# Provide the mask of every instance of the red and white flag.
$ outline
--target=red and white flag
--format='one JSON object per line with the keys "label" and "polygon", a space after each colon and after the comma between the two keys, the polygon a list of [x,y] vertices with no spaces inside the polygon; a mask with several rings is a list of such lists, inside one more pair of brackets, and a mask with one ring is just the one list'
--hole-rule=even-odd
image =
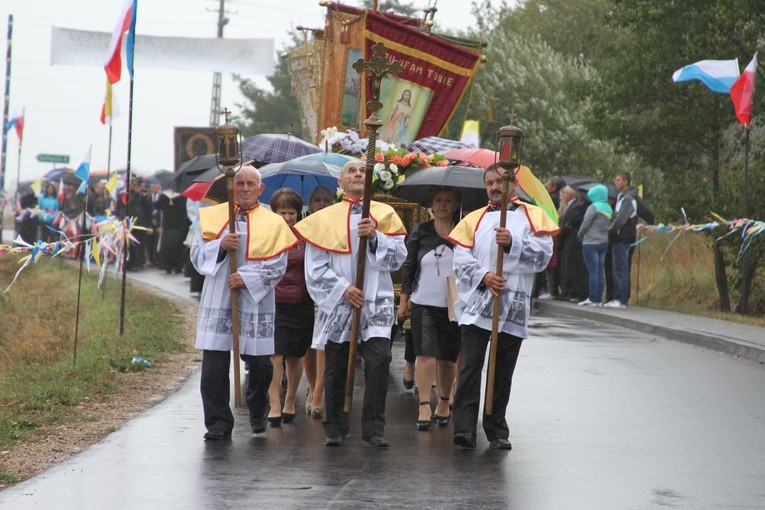
{"label": "red and white flag", "polygon": [[135,29],[135,17],[137,4],[137,0],[126,0],[121,10],[109,45],[107,61],[105,62],[104,67],[108,80],[113,84],[120,80],[122,63],[121,58],[122,39],[125,32],[128,32],[128,37],[126,50],[128,61],[128,69],[132,77],[132,47],[134,43]]}
{"label": "red and white flag", "polygon": [[753,58],[740,76],[731,87],[730,91],[730,95],[733,102],[735,114],[740,123],[746,125],[750,123],[751,111],[755,86],[755,82],[757,65],[757,53],[755,53]]}

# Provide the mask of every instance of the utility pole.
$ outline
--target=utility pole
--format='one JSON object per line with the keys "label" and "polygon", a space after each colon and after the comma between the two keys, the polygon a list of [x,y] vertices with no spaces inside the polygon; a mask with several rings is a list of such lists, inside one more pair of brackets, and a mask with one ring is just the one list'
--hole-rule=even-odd
{"label": "utility pole", "polygon": [[[220,116],[221,82],[221,72],[215,72],[213,78],[212,96],[210,114],[210,126],[216,126],[219,124]],[[217,27],[217,38],[223,38],[223,28],[229,21],[225,14],[224,0],[219,0],[218,18]]]}

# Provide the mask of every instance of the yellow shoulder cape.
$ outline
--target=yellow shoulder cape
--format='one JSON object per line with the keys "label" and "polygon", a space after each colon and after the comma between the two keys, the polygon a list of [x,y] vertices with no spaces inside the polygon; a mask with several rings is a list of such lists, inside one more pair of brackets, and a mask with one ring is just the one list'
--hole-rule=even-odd
{"label": "yellow shoulder cape", "polygon": [[[467,248],[473,248],[475,234],[489,206],[474,211],[465,216],[461,222],[457,225],[449,235],[448,240]],[[514,197],[512,200],[516,205],[523,208],[525,212],[533,233],[537,235],[558,233],[559,229],[557,225],[543,209],[534,205],[523,202]]]}
{"label": "yellow shoulder cape", "polygon": [[[350,228],[349,223],[352,201],[345,199],[343,201],[315,212],[296,224],[294,228],[298,235],[307,242],[321,249],[331,252],[346,254],[351,252],[349,237]],[[370,216],[377,224],[377,229],[386,235],[406,235],[406,230],[401,220],[391,206],[373,200],[370,205]]]}
{"label": "yellow shoulder cape", "polygon": [[[247,210],[247,260],[261,260],[270,258],[280,254],[290,249],[298,243],[297,239],[290,228],[282,217],[258,205]],[[216,239],[228,230],[229,221],[228,208],[228,202],[217,205],[199,209],[199,225],[202,236],[206,241]]]}

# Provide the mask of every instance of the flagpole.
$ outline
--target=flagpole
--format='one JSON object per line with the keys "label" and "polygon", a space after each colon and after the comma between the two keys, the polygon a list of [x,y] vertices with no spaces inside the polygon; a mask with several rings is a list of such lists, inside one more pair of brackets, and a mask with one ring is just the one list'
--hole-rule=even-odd
{"label": "flagpole", "polygon": [[[131,161],[132,137],[133,103],[134,82],[131,78],[130,84],[129,99],[128,134],[127,165],[126,172],[126,197],[125,206],[126,216],[130,206]],[[128,249],[123,249],[121,297],[120,308],[120,320],[119,333],[121,337],[124,332],[125,298],[126,290],[126,276],[127,270],[126,265]]]}
{"label": "flagpole", "polygon": [[[133,8],[131,26],[128,32],[128,48],[131,50],[127,56],[130,80],[129,97],[128,134],[127,160],[126,175],[126,201],[125,205],[126,217],[129,210],[130,200],[131,164],[132,142],[133,109],[134,89],[134,68],[135,44],[131,43],[135,30],[137,0],[133,0]],[[126,287],[126,276],[127,270],[126,263],[128,250],[125,248],[123,251],[121,292],[119,333],[121,337],[124,332],[125,299]]]}
{"label": "flagpole", "polygon": [[749,218],[749,201],[748,196],[749,164],[750,142],[750,125],[748,122],[745,126],[745,160],[744,173],[743,192],[744,202],[743,206],[745,220]]}
{"label": "flagpole", "polygon": [[106,176],[107,182],[110,177],[111,162],[112,144],[112,137],[113,131],[112,122],[110,119],[109,126],[108,148],[107,161],[107,172]]}
{"label": "flagpole", "polygon": [[86,250],[84,245],[83,238],[85,236],[86,228],[87,211],[88,203],[88,192],[86,186],[85,193],[84,207],[82,213],[83,217],[82,221],[79,246],[80,251],[79,262],[79,268],[78,285],[76,311],[73,357],[73,366],[76,366],[77,351],[81,296],[81,285],[83,268]]}

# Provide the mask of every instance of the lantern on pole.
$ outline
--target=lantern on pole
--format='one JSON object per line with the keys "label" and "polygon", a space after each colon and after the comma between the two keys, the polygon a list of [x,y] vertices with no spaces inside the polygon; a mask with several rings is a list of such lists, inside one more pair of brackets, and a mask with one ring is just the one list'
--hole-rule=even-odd
{"label": "lantern on pole", "polygon": [[[499,228],[505,228],[508,203],[510,199],[509,194],[509,183],[516,180],[515,175],[521,165],[523,136],[523,131],[515,126],[509,125],[501,128],[497,132],[499,160],[499,164],[505,169],[502,174],[502,197],[500,209],[500,217]],[[497,346],[499,339],[499,318],[501,311],[501,296],[495,296],[493,304],[491,340],[489,350],[484,406],[484,415],[489,416],[493,414],[493,408],[495,373],[497,350]],[[502,250],[498,250],[497,255],[495,275],[503,275],[503,266],[504,258]]]}
{"label": "lantern on pole", "polygon": [[[225,174],[228,201],[229,223],[229,233],[236,233],[235,199],[234,188],[234,176],[242,168],[241,147],[241,132],[237,126],[229,122],[228,118],[231,112],[224,108],[223,112],[225,123],[215,128],[215,134],[217,141],[216,164],[220,172]],[[240,356],[239,341],[239,318],[238,309],[239,289],[231,289],[232,350],[234,367],[234,397],[235,407],[241,407]],[[238,271],[238,261],[236,249],[228,252],[231,274]]]}
{"label": "lantern on pole", "polygon": [[497,133],[497,143],[499,155],[499,161],[511,164],[515,167],[520,167],[522,160],[522,150],[524,133],[521,129],[513,125],[509,125],[500,128]]}

